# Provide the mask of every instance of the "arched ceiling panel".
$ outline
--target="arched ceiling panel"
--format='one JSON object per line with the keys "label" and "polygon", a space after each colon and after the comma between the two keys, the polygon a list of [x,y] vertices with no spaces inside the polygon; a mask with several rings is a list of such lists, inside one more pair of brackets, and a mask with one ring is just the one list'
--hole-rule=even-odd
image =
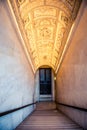
{"label": "arched ceiling panel", "polygon": [[24,40],[26,47],[31,58],[31,60],[35,69],[35,70],[41,66],[46,65],[51,67],[56,71],[61,56],[70,30],[73,23],[76,17],[81,1],[82,0],[13,0],[8,0],[15,16],[22,36]]}

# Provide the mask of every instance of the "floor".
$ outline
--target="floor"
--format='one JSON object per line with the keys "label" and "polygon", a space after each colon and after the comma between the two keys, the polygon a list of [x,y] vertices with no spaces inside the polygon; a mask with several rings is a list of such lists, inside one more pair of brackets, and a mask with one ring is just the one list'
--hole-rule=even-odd
{"label": "floor", "polygon": [[[81,127],[67,117],[59,111],[58,112],[55,108],[55,104],[52,105],[48,103],[46,104],[47,103],[39,103],[36,110],[31,114],[32,115],[28,117],[15,129],[18,130],[84,130]],[[48,104],[48,107],[47,105]]]}

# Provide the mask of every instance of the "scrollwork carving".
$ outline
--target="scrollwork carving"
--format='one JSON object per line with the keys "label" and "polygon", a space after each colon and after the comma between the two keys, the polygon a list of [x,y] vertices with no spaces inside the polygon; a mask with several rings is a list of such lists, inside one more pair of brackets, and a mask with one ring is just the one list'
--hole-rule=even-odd
{"label": "scrollwork carving", "polygon": [[81,2],[81,0],[45,0],[45,4],[43,0],[9,0],[12,7],[14,13],[23,38],[25,42],[25,44],[29,49],[29,53],[32,59],[32,63],[34,64],[35,68],[37,68],[41,65],[45,65],[43,64],[49,65],[55,69],[55,71],[59,61],[59,57],[60,57],[66,42],[72,23],[75,19]]}
{"label": "scrollwork carving", "polygon": [[20,4],[20,5],[24,3],[25,0],[17,0],[18,4]]}

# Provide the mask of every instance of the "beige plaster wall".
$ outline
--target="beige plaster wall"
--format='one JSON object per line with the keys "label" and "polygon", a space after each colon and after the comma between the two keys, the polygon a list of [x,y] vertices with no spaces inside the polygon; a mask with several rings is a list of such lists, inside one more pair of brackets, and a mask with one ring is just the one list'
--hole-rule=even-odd
{"label": "beige plaster wall", "polygon": [[[34,98],[34,74],[24,52],[21,41],[14,22],[7,3],[5,0],[0,0],[0,113],[16,108],[26,105],[33,102]],[[0,117],[0,130],[13,130],[20,122],[34,110],[34,106],[30,106],[30,107],[25,108],[16,112],[12,113],[2,117]]]}
{"label": "beige plaster wall", "polygon": [[[87,4],[86,0],[83,0],[81,7],[79,11],[79,13],[75,23],[75,27],[73,32],[70,45],[67,51],[63,61],[58,72],[57,76],[56,87],[57,93],[56,100],[61,103],[69,105],[87,109]],[[58,108],[61,110],[70,117],[74,120],[80,125],[86,129],[87,129],[87,112],[81,111],[75,109],[71,109],[68,107],[62,106],[60,104]]]}

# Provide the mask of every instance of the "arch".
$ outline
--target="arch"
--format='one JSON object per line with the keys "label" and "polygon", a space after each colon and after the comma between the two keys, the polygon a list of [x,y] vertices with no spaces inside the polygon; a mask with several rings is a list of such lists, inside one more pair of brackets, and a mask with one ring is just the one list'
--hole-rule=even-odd
{"label": "arch", "polygon": [[63,51],[66,44],[67,39],[73,23],[77,15],[81,2],[81,0],[62,0],[64,1],[56,0],[32,0],[34,1],[28,0],[21,0],[23,1],[17,0],[19,1],[8,0],[12,11],[15,17],[20,31],[24,41],[24,47],[28,48],[27,49],[28,55],[29,55],[33,65],[36,71],[40,66],[46,65],[50,66],[55,71],[56,71],[60,61],[62,54]]}

